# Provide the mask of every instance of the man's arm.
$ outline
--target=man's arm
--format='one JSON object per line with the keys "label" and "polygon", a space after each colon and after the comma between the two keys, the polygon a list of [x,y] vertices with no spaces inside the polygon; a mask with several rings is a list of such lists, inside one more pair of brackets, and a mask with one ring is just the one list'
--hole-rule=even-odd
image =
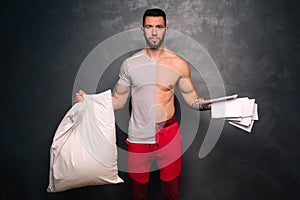
{"label": "man's arm", "polygon": [[[125,85],[117,84],[113,95],[112,98],[113,109],[116,110],[123,109],[127,101],[128,97],[130,93],[130,87]],[[85,93],[83,90],[78,90],[80,91],[76,93],[74,101],[76,103],[84,101],[84,97],[83,97]]]}
{"label": "man's arm", "polygon": [[188,64],[184,61],[182,61],[181,65],[182,73],[180,78],[178,82],[178,87],[186,103],[192,108],[198,110],[208,110],[212,107],[211,106],[210,104],[204,104],[202,103],[204,99],[201,97],[199,97],[191,80],[190,75],[190,70]]}
{"label": "man's arm", "polygon": [[112,101],[114,110],[119,110],[123,108],[124,108],[125,105],[129,96],[130,92],[130,86],[120,85],[122,84],[117,84],[115,88],[114,93],[112,97]]}

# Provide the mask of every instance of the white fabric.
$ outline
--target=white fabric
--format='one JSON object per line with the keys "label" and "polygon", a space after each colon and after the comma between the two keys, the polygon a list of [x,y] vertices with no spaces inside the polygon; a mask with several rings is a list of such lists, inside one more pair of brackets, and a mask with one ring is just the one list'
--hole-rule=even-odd
{"label": "white fabric", "polygon": [[50,151],[50,167],[48,192],[59,192],[74,188],[93,185],[114,184],[124,182],[118,175],[117,160],[117,152],[115,130],[115,121],[111,95],[111,91],[109,91],[94,95],[84,95],[84,101],[81,103],[76,103],[67,113],[59,125],[54,136]]}

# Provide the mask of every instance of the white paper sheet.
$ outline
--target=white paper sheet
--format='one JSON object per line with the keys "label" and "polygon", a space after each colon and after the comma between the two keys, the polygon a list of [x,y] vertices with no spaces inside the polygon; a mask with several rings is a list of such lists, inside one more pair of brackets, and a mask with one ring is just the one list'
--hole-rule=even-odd
{"label": "white paper sheet", "polygon": [[252,120],[249,126],[243,126],[231,121],[228,123],[230,124],[237,127],[238,128],[239,128],[246,131],[250,133],[254,124],[254,120],[253,122]]}
{"label": "white paper sheet", "polygon": [[258,104],[255,103],[254,107],[253,116],[253,120],[259,120],[258,113]]}
{"label": "white paper sheet", "polygon": [[231,121],[233,122],[240,125],[245,126],[249,126],[250,125],[252,121],[252,117],[251,116],[249,117],[245,117],[241,119],[243,120],[239,121]]}
{"label": "white paper sheet", "polygon": [[229,117],[225,118],[225,120],[230,121],[236,121],[237,122],[242,120],[242,117]]}
{"label": "white paper sheet", "polygon": [[248,101],[248,100],[247,96],[246,98],[240,98],[231,100],[223,101],[212,103],[211,109],[212,117],[213,118],[218,118],[237,117],[243,117],[243,101]]}
{"label": "white paper sheet", "polygon": [[238,96],[239,95],[235,94],[234,95],[222,97],[208,100],[204,100],[203,102],[204,104],[208,104],[217,102],[224,101],[237,98]]}
{"label": "white paper sheet", "polygon": [[212,118],[223,118],[227,121],[232,125],[248,132],[251,132],[253,126],[255,121],[259,119],[258,116],[258,104],[255,103],[255,99],[250,99],[247,97],[243,97],[245,98],[240,98],[223,101],[219,101],[212,103],[212,108],[211,110]]}
{"label": "white paper sheet", "polygon": [[243,116],[241,117],[252,117],[253,115],[254,106],[255,102],[255,99],[247,99],[249,100],[244,100],[242,101],[243,107]]}

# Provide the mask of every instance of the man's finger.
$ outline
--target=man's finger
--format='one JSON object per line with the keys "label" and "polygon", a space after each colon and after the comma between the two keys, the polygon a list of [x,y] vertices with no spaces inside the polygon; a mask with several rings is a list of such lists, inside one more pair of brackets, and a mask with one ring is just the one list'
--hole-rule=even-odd
{"label": "man's finger", "polygon": [[82,95],[86,94],[85,93],[83,90],[79,90],[79,94]]}

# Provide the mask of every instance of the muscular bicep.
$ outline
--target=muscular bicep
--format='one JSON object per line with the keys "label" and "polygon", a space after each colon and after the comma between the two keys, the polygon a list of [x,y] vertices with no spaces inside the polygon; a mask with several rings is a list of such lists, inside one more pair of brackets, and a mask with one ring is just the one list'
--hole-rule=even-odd
{"label": "muscular bicep", "polygon": [[194,86],[189,75],[187,76],[181,77],[178,82],[178,86],[179,90],[181,93],[186,103],[190,106],[192,106],[193,103],[197,97],[198,96]]}
{"label": "muscular bicep", "polygon": [[190,75],[190,70],[186,62],[184,62],[180,69],[181,69],[181,75],[178,81],[178,87],[186,103],[192,108],[198,110],[205,110],[210,109],[210,104],[204,104],[202,103],[204,99],[201,97],[199,97],[196,91]]}
{"label": "muscular bicep", "polygon": [[179,89],[186,103],[192,108],[198,110],[209,110],[211,109],[211,105],[209,104],[202,103],[204,99],[201,97],[199,97],[191,80],[190,76],[186,77],[182,77],[179,81],[179,84],[178,82]]}
{"label": "muscular bicep", "polygon": [[198,96],[193,83],[192,82],[190,74],[190,69],[188,65],[185,61],[182,60],[178,63],[180,63],[180,77],[178,81],[178,88],[182,95],[186,103],[190,106],[192,106],[193,103],[197,97]]}
{"label": "muscular bicep", "polygon": [[130,92],[130,86],[120,85],[122,84],[117,84],[114,91],[113,98],[112,96],[114,110],[118,110],[124,108],[125,105],[129,96]]}

